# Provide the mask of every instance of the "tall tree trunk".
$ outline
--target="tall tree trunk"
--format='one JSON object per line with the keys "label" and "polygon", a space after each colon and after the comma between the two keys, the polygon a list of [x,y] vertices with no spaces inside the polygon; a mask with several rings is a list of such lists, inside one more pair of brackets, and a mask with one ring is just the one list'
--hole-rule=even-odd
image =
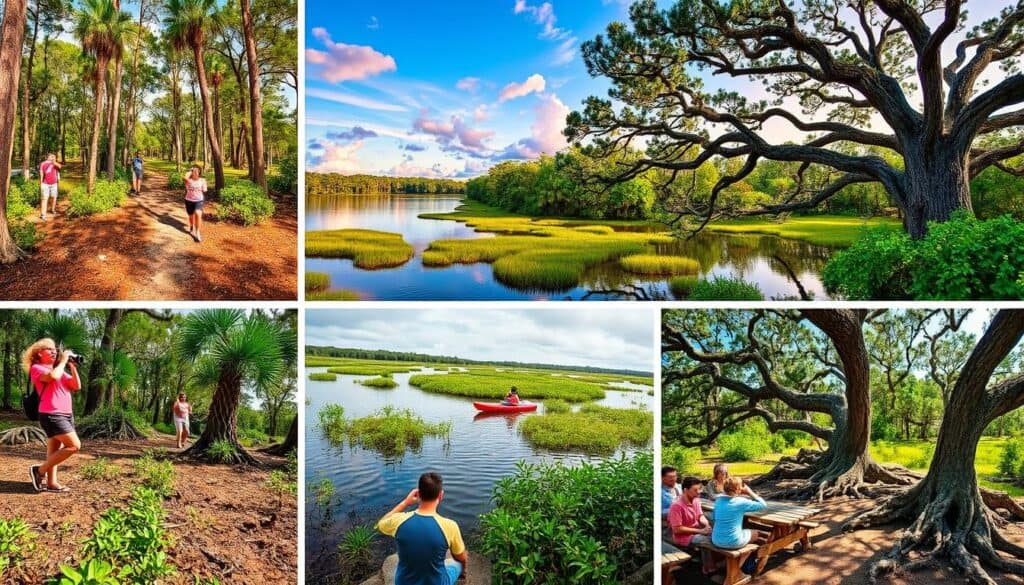
{"label": "tall tree trunk", "polygon": [[[134,136],[137,118],[136,106],[136,86],[139,68],[138,64],[143,34],[136,34],[133,50],[131,70],[127,99],[125,125],[125,139],[122,151],[122,163],[128,165],[134,145]],[[139,19],[137,24],[140,32],[145,24],[144,18],[146,7],[146,0],[139,0]]]}
{"label": "tall tree trunk", "polygon": [[264,163],[264,150],[262,112],[261,105],[260,70],[256,50],[254,30],[249,0],[240,0],[242,16],[243,32],[248,70],[250,105],[250,113],[252,125],[252,143],[253,159],[250,173],[253,181],[265,192],[267,188]]}
{"label": "tall tree trunk", "polygon": [[182,154],[181,111],[180,70],[176,53],[172,54],[171,65],[171,86],[172,108],[172,123],[173,135],[172,139],[176,170],[179,174],[182,170]]}
{"label": "tall tree trunk", "polygon": [[57,123],[59,131],[60,153],[60,159],[62,165],[66,164],[66,122],[64,116],[65,113],[62,102],[58,94],[56,102]]}
{"label": "tall tree trunk", "polygon": [[109,112],[108,125],[107,177],[109,181],[113,181],[115,177],[115,168],[117,156],[117,140],[123,70],[123,51],[118,51],[115,60],[115,69],[114,78],[112,83],[113,91],[111,95]]}
{"label": "tall tree trunk", "polygon": [[86,396],[86,402],[84,408],[84,415],[89,415],[108,402],[109,398],[101,381],[106,375],[106,365],[101,356],[105,353],[111,351],[114,346],[114,337],[116,329],[125,313],[125,309],[108,309],[98,353],[93,358],[90,364],[87,383]]}
{"label": "tall tree trunk", "polygon": [[912,151],[905,154],[904,159],[906,164],[904,188],[905,227],[912,239],[921,239],[927,234],[927,222],[941,222],[949,220],[954,212],[962,210],[973,214],[970,190],[967,153],[962,153],[948,140],[941,140],[936,144],[916,145]]}
{"label": "tall tree trunk", "polygon": [[202,47],[197,44],[192,47],[195,61],[196,70],[202,102],[205,132],[208,141],[215,174],[215,184],[214,188],[217,192],[224,187],[224,175],[222,154],[219,140],[216,135],[210,98],[210,94],[206,78],[205,65],[203,59]]}
{"label": "tall tree trunk", "polygon": [[22,58],[22,46],[24,34],[26,13],[26,0],[5,0],[3,18],[0,24],[0,265],[15,262],[21,254],[10,234],[6,210],[9,190],[14,137],[14,124],[19,72]]}
{"label": "tall tree trunk", "polygon": [[106,88],[107,68],[108,62],[105,58],[96,60],[96,76],[94,94],[96,100],[91,142],[89,149],[87,176],[87,191],[92,194],[96,179],[99,155],[99,143],[101,122],[104,112],[104,96]]}
{"label": "tall tree trunk", "polygon": [[13,409],[10,396],[12,382],[11,369],[11,358],[13,351],[13,343],[9,330],[4,340],[3,355],[2,374],[3,396],[2,407],[5,411]]}
{"label": "tall tree trunk", "polygon": [[33,16],[33,23],[31,43],[26,64],[26,72],[23,85],[21,110],[22,116],[22,176],[26,179],[30,177],[31,145],[31,106],[30,101],[31,91],[32,71],[34,64],[34,57],[39,28],[38,5],[36,11],[29,11]]}
{"label": "tall tree trunk", "polygon": [[192,447],[181,455],[203,459],[211,459],[208,450],[215,441],[225,442],[235,449],[228,462],[258,465],[258,461],[249,454],[239,443],[237,437],[237,411],[241,398],[242,373],[231,369],[226,369],[221,372],[211,404],[205,427],[200,437]]}

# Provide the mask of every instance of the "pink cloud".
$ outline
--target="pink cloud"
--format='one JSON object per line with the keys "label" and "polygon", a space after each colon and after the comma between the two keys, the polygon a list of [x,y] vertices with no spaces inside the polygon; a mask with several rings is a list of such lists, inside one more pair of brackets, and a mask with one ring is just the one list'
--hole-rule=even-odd
{"label": "pink cloud", "polygon": [[508,146],[494,157],[495,160],[518,159],[535,159],[544,154],[553,154],[567,147],[568,143],[566,139],[562,134],[565,124],[565,120],[570,110],[556,95],[552,94],[541,97],[539,102],[534,108],[535,119],[530,128],[531,136],[520,140]]}
{"label": "pink cloud", "polygon": [[358,159],[359,152],[363,145],[362,139],[346,143],[341,143],[326,139],[312,141],[314,146],[307,156],[307,166],[311,171],[325,173],[355,174],[361,172],[360,163]]}
{"label": "pink cloud", "polygon": [[457,81],[455,87],[460,90],[472,92],[476,91],[479,87],[480,83],[480,78],[474,77],[465,77]]}
{"label": "pink cloud", "polygon": [[358,80],[389,71],[394,71],[398,68],[393,57],[381,53],[368,46],[350,45],[333,41],[325,28],[317,27],[313,29],[313,36],[322,42],[327,50],[306,49],[307,63],[318,66],[320,77],[328,82],[335,83],[350,80]]}
{"label": "pink cloud", "polygon": [[477,156],[483,156],[488,154],[489,148],[484,142],[494,135],[494,131],[474,128],[466,123],[462,117],[457,115],[452,115],[449,122],[427,118],[427,111],[421,111],[420,115],[413,123],[413,128],[426,134],[433,135],[444,150],[461,152]]}
{"label": "pink cloud", "polygon": [[488,119],[490,115],[485,105],[480,105],[474,110],[473,115],[473,120],[478,123]]}
{"label": "pink cloud", "polygon": [[499,94],[499,103],[527,95],[536,92],[538,93],[543,91],[546,85],[544,77],[539,74],[534,74],[529,77],[521,84],[513,82],[505,86]]}

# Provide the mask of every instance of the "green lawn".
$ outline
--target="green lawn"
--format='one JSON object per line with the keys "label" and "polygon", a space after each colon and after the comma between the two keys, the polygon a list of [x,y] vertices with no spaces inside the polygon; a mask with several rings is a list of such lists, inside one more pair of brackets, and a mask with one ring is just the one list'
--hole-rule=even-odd
{"label": "green lawn", "polygon": [[[870,447],[871,455],[879,462],[885,464],[898,464],[923,473],[927,471],[926,465],[921,465],[920,462],[929,460],[927,449],[934,446],[934,441],[904,441],[896,442],[874,441]],[[981,485],[995,490],[1004,491],[1015,497],[1024,497],[1024,487],[1016,486],[1012,484],[990,481],[992,477],[999,475],[997,468],[1003,446],[1008,439],[986,438],[981,439],[976,456],[975,466]],[[794,455],[798,450],[792,449],[785,453],[769,455],[758,461],[728,463],[730,474],[746,477],[768,472],[783,455]],[[714,464],[722,461],[716,450],[711,450],[699,461],[697,468],[701,477],[711,477]]]}
{"label": "green lawn", "polygon": [[802,240],[818,245],[832,247],[848,247],[867,229],[886,227],[895,231],[903,228],[898,220],[890,218],[872,218],[866,219],[858,217],[827,215],[805,217],[791,217],[781,222],[776,221],[769,217],[747,218],[720,221],[710,224],[707,229],[718,232],[737,233],[754,233],[774,235],[785,238]]}

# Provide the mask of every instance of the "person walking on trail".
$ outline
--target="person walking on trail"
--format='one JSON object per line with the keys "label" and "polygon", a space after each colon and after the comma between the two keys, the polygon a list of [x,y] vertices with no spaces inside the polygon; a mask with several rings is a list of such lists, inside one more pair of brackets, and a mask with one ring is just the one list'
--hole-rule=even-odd
{"label": "person walking on trail", "polygon": [[176,401],[173,406],[173,420],[175,428],[177,440],[177,448],[182,449],[187,442],[189,435],[189,418],[192,409],[184,393],[180,393]]}
{"label": "person walking on trail", "polygon": [[52,200],[52,214],[57,215],[56,205],[57,207],[59,175],[59,171],[63,166],[56,161],[56,155],[53,153],[48,153],[46,159],[41,163],[39,168],[41,199],[41,208],[40,219],[46,222],[46,216],[48,204],[48,200]]}
{"label": "person walking on trail", "polygon": [[[461,576],[466,579],[466,566],[468,555],[458,525],[453,521],[438,514],[437,509],[444,495],[442,478],[439,474],[428,472],[420,476],[417,489],[413,489],[405,498],[378,522],[377,529],[383,534],[394,537],[397,545],[398,561],[395,576],[395,585],[453,585]],[[412,504],[417,504],[417,509],[410,512],[403,511]],[[446,553],[450,550],[453,560],[446,560]]]}
{"label": "person walking on trail", "polygon": [[47,437],[47,458],[43,464],[31,465],[29,469],[32,485],[38,491],[65,492],[69,489],[58,482],[58,465],[80,451],[81,443],[74,427],[72,404],[72,393],[82,388],[76,363],[72,358],[73,354],[69,349],[59,353],[53,339],[43,338],[32,344],[22,353],[22,367],[29,374],[34,390],[39,396],[39,411],[38,420]]}
{"label": "person walking on trail", "polygon": [[190,168],[190,173],[186,176],[184,181],[186,189],[185,205],[189,220],[189,234],[192,235],[196,242],[202,242],[201,233],[204,195],[208,188],[206,180],[202,176],[202,170],[197,164]]}
{"label": "person walking on trail", "polygon": [[140,152],[137,151],[134,156],[131,162],[132,174],[132,193],[137,195],[141,194],[141,186],[143,175],[143,164],[144,162]]}

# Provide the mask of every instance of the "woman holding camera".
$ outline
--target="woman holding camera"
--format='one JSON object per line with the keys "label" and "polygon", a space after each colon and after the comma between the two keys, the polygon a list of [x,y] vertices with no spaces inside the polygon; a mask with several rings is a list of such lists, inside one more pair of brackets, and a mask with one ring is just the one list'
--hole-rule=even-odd
{"label": "woman holding camera", "polygon": [[45,338],[37,341],[22,353],[22,367],[29,374],[34,390],[40,395],[39,422],[47,437],[47,458],[44,464],[30,466],[30,474],[34,488],[38,491],[64,492],[69,490],[58,482],[57,466],[79,451],[81,444],[74,427],[72,403],[72,393],[82,388],[72,350],[66,350],[59,353],[53,339]]}
{"label": "woman holding camera", "polygon": [[197,243],[202,241],[200,233],[202,222],[204,195],[208,188],[206,180],[202,176],[202,169],[197,165],[193,165],[184,180],[186,190],[185,201],[185,205],[189,220],[189,232],[194,238]]}

